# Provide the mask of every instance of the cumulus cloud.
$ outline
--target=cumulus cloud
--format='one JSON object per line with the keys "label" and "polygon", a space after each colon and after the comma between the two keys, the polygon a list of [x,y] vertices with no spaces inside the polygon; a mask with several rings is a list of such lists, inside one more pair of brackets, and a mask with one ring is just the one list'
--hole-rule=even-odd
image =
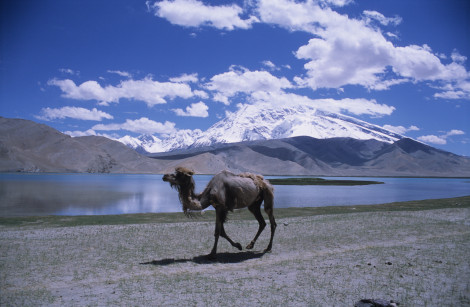
{"label": "cumulus cloud", "polygon": [[178,109],[173,109],[176,115],[181,116],[198,117],[202,117],[204,118],[209,116],[208,111],[209,107],[203,102],[202,101],[200,102],[191,104],[190,106],[186,107],[186,110]]}
{"label": "cumulus cloud", "polygon": [[270,70],[274,71],[276,70],[280,70],[280,68],[275,65],[272,61],[266,60],[267,61],[263,61],[262,64]]}
{"label": "cumulus cloud", "polygon": [[103,119],[113,119],[113,116],[105,112],[98,110],[95,107],[91,110],[79,107],[71,107],[68,106],[60,108],[43,108],[40,115],[36,116],[38,119],[50,121],[50,120],[59,119],[69,118],[83,120],[100,121]]}
{"label": "cumulus cloud", "polygon": [[92,130],[103,131],[113,131],[124,130],[136,133],[145,134],[161,134],[168,135],[172,133],[176,132],[175,123],[167,121],[164,123],[157,122],[149,119],[146,117],[142,117],[142,118],[134,120],[127,119],[124,123],[98,124],[92,127]]}
{"label": "cumulus cloud", "polygon": [[128,72],[116,70],[108,70],[107,72],[109,73],[116,74],[123,77],[131,78],[133,76]]}
{"label": "cumulus cloud", "polygon": [[449,83],[441,87],[438,88],[442,90],[442,91],[433,95],[435,98],[452,99],[469,99],[470,101],[470,80],[463,80],[461,81],[456,82],[452,83]]}
{"label": "cumulus cloud", "polygon": [[67,79],[63,80],[53,79],[48,82],[49,85],[57,86],[63,91],[63,97],[80,100],[95,100],[99,102],[103,105],[107,105],[110,103],[117,103],[121,99],[127,99],[143,101],[150,107],[156,104],[166,104],[167,98],[172,99],[178,97],[185,98],[189,98],[194,95],[189,85],[184,83],[162,82],[155,81],[149,78],[145,78],[141,80],[129,80],[121,81],[119,85],[115,86],[110,85],[102,87],[97,81],[87,81],[77,86],[74,81]]}
{"label": "cumulus cloud", "polygon": [[402,18],[398,16],[392,17],[386,17],[382,14],[376,11],[372,11],[366,10],[362,13],[366,18],[366,22],[368,22],[368,23],[372,20],[378,21],[380,24],[385,25],[385,26],[390,24],[394,25],[398,25],[402,22]]}
{"label": "cumulus cloud", "polygon": [[238,93],[243,93],[248,94],[259,91],[272,92],[277,92],[283,89],[293,88],[293,85],[285,77],[279,78],[266,71],[250,71],[245,69],[239,70],[231,69],[230,71],[213,76],[206,85],[207,89],[217,92],[214,96],[214,100],[229,104],[229,98],[232,97]]}
{"label": "cumulus cloud", "polygon": [[447,143],[446,138],[441,137],[443,136],[429,135],[424,135],[426,136],[422,136],[418,137],[418,141],[419,140],[426,143],[436,144],[440,145],[444,145]]}
{"label": "cumulus cloud", "polygon": [[68,135],[72,137],[92,136],[94,136],[99,135],[93,129],[89,129],[85,131],[64,131],[63,133]]}
{"label": "cumulus cloud", "polygon": [[[377,11],[365,10],[360,18],[352,18],[334,11],[331,7],[349,5],[352,0],[307,0],[303,1],[285,0],[261,0],[254,2],[246,2],[244,8],[235,5],[209,6],[198,0],[166,0],[158,2],[147,2],[148,8],[158,16],[178,25],[196,27],[207,25],[221,29],[232,30],[236,28],[249,29],[254,22],[260,22],[285,28],[291,31],[301,31],[311,33],[312,37],[306,45],[300,47],[295,53],[297,58],[305,61],[306,75],[295,77],[297,85],[314,89],[323,88],[341,88],[347,85],[355,85],[364,87],[370,90],[386,90],[395,85],[407,82],[435,82],[442,86],[452,85],[452,89],[447,89],[435,94],[434,98],[459,99],[470,99],[470,91],[464,85],[469,82],[470,74],[463,64],[467,58],[454,51],[451,56],[452,62],[448,64],[441,62],[442,55],[436,55],[428,45],[396,46],[386,38],[396,38],[395,34],[383,30],[379,27],[398,26],[403,21],[400,16],[388,17]],[[218,93],[217,100],[228,104],[228,97]],[[272,70],[277,67],[271,62],[267,61],[263,64]],[[241,19],[241,16],[251,15],[248,19]]]}
{"label": "cumulus cloud", "polygon": [[406,132],[413,131],[419,131],[420,129],[416,126],[412,125],[407,128],[403,126],[396,126],[388,125],[384,125],[383,128],[390,131],[400,134],[404,135]]}
{"label": "cumulus cloud", "polygon": [[355,1],[353,0],[322,0],[322,2],[324,2],[328,4],[332,4],[332,5],[341,7],[349,4]]}
{"label": "cumulus cloud", "polygon": [[[178,25],[196,27],[207,25],[222,29],[232,30],[236,28],[249,29],[254,22],[260,22],[282,27],[292,31],[301,31],[311,33],[313,37],[306,45],[300,47],[295,53],[297,58],[305,61],[306,76],[294,78],[298,85],[314,89],[323,88],[339,88],[349,85],[361,86],[371,90],[386,90],[395,85],[407,82],[425,82],[430,81],[444,85],[451,85],[452,89],[443,90],[435,94],[434,98],[459,99],[470,99],[470,91],[463,86],[468,83],[470,74],[463,64],[467,58],[454,51],[451,56],[452,62],[448,64],[441,63],[442,55],[435,55],[429,46],[423,45],[396,46],[386,38],[397,38],[394,33],[383,31],[380,27],[399,25],[403,19],[399,16],[388,17],[377,11],[365,10],[360,18],[351,18],[335,11],[330,7],[350,4],[352,0],[307,0],[303,1],[285,0],[261,0],[254,2],[246,2],[244,8],[235,5],[211,6],[197,0],[166,0],[158,2],[147,2],[148,8],[158,16]],[[276,68],[272,62],[267,61],[263,64],[272,70]],[[226,103],[229,97],[223,97],[219,92],[217,100]],[[240,19],[244,15],[250,15],[249,19]]]}
{"label": "cumulus cloud", "polygon": [[229,5],[215,6],[205,5],[203,2],[195,0],[177,0],[171,1],[166,0],[152,3],[147,0],[147,6],[156,16],[167,19],[170,23],[182,26],[190,27],[211,26],[219,29],[228,30],[233,30],[236,28],[246,29],[251,27],[253,23],[257,22],[258,18],[251,16],[246,19],[242,19],[243,9],[235,4]]}
{"label": "cumulus cloud", "polygon": [[457,51],[459,50],[454,50],[451,55],[451,58],[454,62],[459,63],[464,63],[467,59],[467,57],[462,55]]}
{"label": "cumulus cloud", "polygon": [[169,78],[171,82],[180,83],[196,83],[199,81],[197,73],[190,74],[186,74],[186,73],[178,77]]}
{"label": "cumulus cloud", "polygon": [[193,92],[195,96],[205,99],[208,99],[209,97],[209,96],[205,91],[201,90],[194,90]]}
{"label": "cumulus cloud", "polygon": [[80,73],[79,71],[75,71],[69,68],[63,68],[59,69],[60,72],[64,74],[73,75],[79,75]]}
{"label": "cumulus cloud", "polygon": [[461,130],[454,129],[452,130],[447,132],[443,134],[438,136],[434,135],[427,135],[418,137],[418,141],[419,140],[426,143],[430,143],[434,144],[443,145],[447,144],[447,139],[452,136],[460,135],[464,135],[466,133],[465,132]]}
{"label": "cumulus cloud", "polygon": [[298,59],[306,60],[305,68],[308,76],[295,78],[298,84],[315,89],[320,88],[339,88],[346,85],[358,85],[374,90],[385,90],[391,86],[405,82],[428,81],[436,81],[454,85],[456,89],[442,94],[450,98],[455,97],[469,97],[469,92],[458,86],[464,81],[468,81],[469,75],[462,63],[466,59],[455,51],[452,56],[453,62],[449,64],[443,64],[427,45],[419,46],[412,45],[406,46],[395,46],[384,37],[381,30],[372,26],[371,20],[377,21],[382,25],[398,25],[401,21],[401,17],[386,17],[377,11],[364,11],[364,19],[354,19],[334,11],[329,7],[320,5],[321,2],[309,0],[302,2],[297,2],[290,0],[260,0],[258,10],[261,21],[283,27],[293,31],[302,31],[311,33],[315,36],[305,45],[300,47],[295,53]]}

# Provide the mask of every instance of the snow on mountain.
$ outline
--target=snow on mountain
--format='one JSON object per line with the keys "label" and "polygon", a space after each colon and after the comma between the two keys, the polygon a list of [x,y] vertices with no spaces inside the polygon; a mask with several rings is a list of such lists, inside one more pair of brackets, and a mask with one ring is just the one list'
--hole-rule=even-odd
{"label": "snow on mountain", "polygon": [[384,142],[391,143],[403,138],[403,136],[375,125],[341,114],[325,112],[308,105],[274,107],[269,105],[246,105],[241,106],[236,112],[231,113],[204,132],[200,130],[181,130],[165,139],[161,140],[153,136],[141,136],[137,139],[127,136],[118,140],[135,149],[141,148],[150,153],[163,152],[181,149],[208,146],[219,143],[229,143],[247,141],[276,139],[300,136],[308,136],[319,139],[324,139],[336,137],[347,137],[364,140],[373,139]]}
{"label": "snow on mountain", "polygon": [[165,151],[162,140],[152,135],[143,134],[136,138],[127,135],[123,137],[116,140],[136,150],[137,152],[142,153],[161,152]]}
{"label": "snow on mountain", "polygon": [[137,138],[133,137],[127,135],[121,138],[117,139],[119,141],[141,153],[149,153],[166,152],[178,149],[189,148],[201,134],[203,132],[198,129],[195,130],[180,130],[166,138],[162,140],[152,135],[141,135]]}

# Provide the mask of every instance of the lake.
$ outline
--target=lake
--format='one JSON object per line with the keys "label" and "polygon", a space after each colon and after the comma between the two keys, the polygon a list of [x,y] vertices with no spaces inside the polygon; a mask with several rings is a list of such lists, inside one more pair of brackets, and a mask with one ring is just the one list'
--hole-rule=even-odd
{"label": "lake", "polygon": [[[108,174],[48,174],[2,173],[0,177],[0,216],[88,215],[160,212],[182,212],[176,191],[170,188],[168,183],[162,181],[162,175]],[[470,179],[442,178],[381,178],[357,177],[351,178],[321,177],[327,179],[341,179],[381,181],[386,184],[359,186],[275,186],[275,208],[296,207],[312,207],[387,203],[391,202],[456,197],[470,195]],[[196,192],[201,192],[212,177],[207,175],[195,175]],[[280,176],[266,176],[266,178],[284,178]]]}

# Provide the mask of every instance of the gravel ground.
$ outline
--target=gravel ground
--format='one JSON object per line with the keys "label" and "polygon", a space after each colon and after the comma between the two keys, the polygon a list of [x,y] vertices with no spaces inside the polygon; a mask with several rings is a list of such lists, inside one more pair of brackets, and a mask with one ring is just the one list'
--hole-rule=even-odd
{"label": "gravel ground", "polygon": [[[404,306],[470,306],[470,208],[453,208],[424,211],[371,212],[284,218],[279,218],[272,253],[261,253],[269,241],[269,227],[263,232],[253,251],[238,251],[223,239],[219,239],[219,255],[216,261],[208,261],[204,256],[212,248],[214,223],[205,221],[194,222],[66,227],[26,226],[0,226],[0,306],[159,306],[353,306],[356,301],[365,298],[393,300]],[[244,246],[250,242],[257,229],[257,221],[229,220],[226,224],[227,234]]]}

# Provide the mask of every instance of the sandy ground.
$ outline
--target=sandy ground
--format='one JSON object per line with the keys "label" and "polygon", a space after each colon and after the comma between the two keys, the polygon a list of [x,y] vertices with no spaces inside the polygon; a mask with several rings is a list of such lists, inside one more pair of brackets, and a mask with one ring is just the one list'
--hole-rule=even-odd
{"label": "sandy ground", "polygon": [[[149,306],[353,306],[356,301],[365,298],[378,298],[397,301],[402,306],[470,306],[470,208],[408,212],[404,211],[375,213],[371,212],[287,218],[280,218],[272,253],[261,254],[269,239],[269,227],[264,231],[253,251],[238,251],[221,238],[219,242],[219,258],[212,263],[203,256],[210,251],[213,241],[214,222],[157,223],[153,224],[62,227],[27,226],[19,227],[0,227],[0,306]],[[244,245],[250,242],[257,229],[257,221],[229,220],[226,225],[227,234]]]}

